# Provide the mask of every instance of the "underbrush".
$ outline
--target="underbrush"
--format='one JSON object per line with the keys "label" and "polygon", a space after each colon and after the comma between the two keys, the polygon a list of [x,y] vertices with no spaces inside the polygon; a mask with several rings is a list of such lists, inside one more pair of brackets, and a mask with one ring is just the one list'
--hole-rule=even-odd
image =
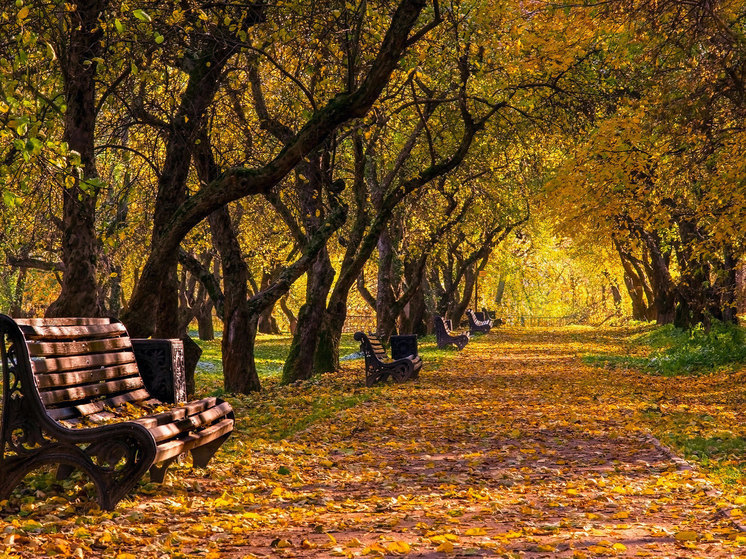
{"label": "underbrush", "polygon": [[740,365],[746,362],[746,331],[739,326],[714,321],[710,328],[706,329],[700,325],[690,330],[683,329],[668,325],[639,334],[632,339],[631,353],[641,353],[645,355],[589,355],[584,357],[585,362],[612,367],[625,367],[666,376],[687,375],[709,373],[720,370],[735,370]]}

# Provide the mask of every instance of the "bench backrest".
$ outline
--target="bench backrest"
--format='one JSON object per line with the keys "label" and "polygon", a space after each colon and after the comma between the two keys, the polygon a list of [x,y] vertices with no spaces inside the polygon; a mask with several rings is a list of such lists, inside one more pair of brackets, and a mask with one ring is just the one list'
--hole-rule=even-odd
{"label": "bench backrest", "polygon": [[372,333],[367,335],[362,332],[356,332],[353,338],[361,343],[361,349],[367,358],[373,357],[381,361],[388,359],[388,356],[379,337]]}
{"label": "bench backrest", "polygon": [[436,315],[434,317],[434,325],[436,336],[440,337],[449,336],[449,329],[446,324],[444,319],[440,316]]}
{"label": "bench backrest", "polygon": [[[102,412],[108,407],[116,407],[127,402],[136,403],[150,398],[139,373],[129,336],[123,324],[108,318],[36,318],[13,320],[21,332],[30,363],[30,372],[40,400],[50,418],[57,420],[71,419]],[[18,368],[27,367],[22,348],[16,348]]]}

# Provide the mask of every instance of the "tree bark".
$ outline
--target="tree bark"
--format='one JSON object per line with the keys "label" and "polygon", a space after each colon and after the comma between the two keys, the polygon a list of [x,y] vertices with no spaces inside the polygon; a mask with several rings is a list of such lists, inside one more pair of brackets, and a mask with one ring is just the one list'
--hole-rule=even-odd
{"label": "tree bark", "polygon": [[286,384],[311,378],[314,372],[314,358],[318,342],[326,305],[326,300],[334,278],[334,270],[325,246],[316,258],[308,272],[306,300],[299,312],[296,333],[293,338],[288,356],[284,365],[282,382]]}
{"label": "tree bark", "polygon": [[56,49],[60,61],[64,83],[64,91],[67,108],[64,119],[63,139],[72,151],[80,153],[80,173],[73,173],[72,184],[65,185],[63,191],[63,210],[62,259],[65,268],[60,295],[47,309],[46,315],[51,317],[74,316],[99,316],[102,312],[96,275],[98,255],[98,246],[95,225],[96,204],[99,186],[95,183],[98,177],[94,147],[96,112],[96,82],[97,60],[101,55],[103,48],[101,42],[103,34],[99,20],[107,5],[105,0],[85,2],[79,0],[73,3],[75,10],[69,12],[69,43]]}
{"label": "tree bark", "polygon": [[150,335],[154,329],[150,315],[157,303],[162,278],[167,274],[172,256],[177,250],[181,241],[196,224],[222,206],[241,197],[269,192],[301,161],[345,122],[365,115],[381,93],[411,40],[410,34],[425,4],[425,0],[402,0],[393,17],[377,56],[359,87],[353,91],[337,95],[311,117],[293,139],[272,161],[258,169],[238,168],[229,169],[181,204],[172,212],[169,220],[160,227],[160,235],[154,236],[149,258],[146,262],[124,318],[131,331],[142,336]]}

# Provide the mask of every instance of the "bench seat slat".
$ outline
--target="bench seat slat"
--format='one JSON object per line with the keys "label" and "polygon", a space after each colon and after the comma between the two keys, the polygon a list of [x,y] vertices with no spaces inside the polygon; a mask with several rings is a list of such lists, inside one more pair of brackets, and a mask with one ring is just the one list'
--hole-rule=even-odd
{"label": "bench seat slat", "polygon": [[136,361],[133,351],[122,351],[118,352],[102,353],[97,354],[68,357],[32,358],[32,361],[35,373],[46,373],[70,371],[84,368],[88,369],[133,363]]}
{"label": "bench seat slat", "polygon": [[138,365],[135,362],[117,366],[71,372],[40,374],[36,375],[37,384],[40,389],[69,387],[78,385],[131,376],[134,374],[139,374]]}
{"label": "bench seat slat", "polygon": [[110,324],[111,320],[110,318],[80,317],[63,317],[54,319],[46,318],[20,318],[13,320],[20,326],[28,325],[33,326],[46,326],[53,322],[57,326],[95,325]]}
{"label": "bench seat slat", "polygon": [[136,390],[144,387],[142,379],[138,374],[127,378],[120,378],[115,380],[73,387],[48,391],[39,393],[44,404],[48,406],[64,402],[68,402],[129,391]]}
{"label": "bench seat slat", "polygon": [[[84,415],[89,415],[102,411],[107,407],[115,407],[127,403],[145,403],[152,398],[145,388],[97,401],[65,407],[55,408],[47,408],[47,413],[52,419],[59,420],[69,419]],[[156,400],[152,400],[156,406],[159,402]]]}
{"label": "bench seat slat", "polygon": [[234,420],[230,418],[226,418],[217,423],[202,430],[196,433],[190,433],[183,437],[171,440],[158,445],[157,449],[155,462],[159,462],[179,455],[185,452],[214,440],[232,431],[234,426]]}
{"label": "bench seat slat", "polygon": [[167,411],[134,420],[149,429],[154,427],[183,419],[191,415],[200,413],[216,405],[217,401],[217,397],[211,397],[194,401],[185,404],[181,404]]}
{"label": "bench seat slat", "polygon": [[63,356],[67,357],[84,354],[99,353],[116,350],[126,349],[130,349],[132,345],[129,338],[120,337],[118,338],[109,338],[98,340],[75,342],[29,342],[27,345],[31,357],[44,357]]}
{"label": "bench seat slat", "polygon": [[149,429],[155,440],[159,442],[173,438],[185,432],[201,428],[214,422],[219,419],[224,417],[232,411],[231,407],[226,401],[216,406],[198,414],[192,415],[181,420]]}
{"label": "bench seat slat", "polygon": [[30,325],[21,325],[20,328],[27,340],[42,338],[46,340],[77,340],[89,338],[118,337],[126,334],[126,330],[123,324],[119,323],[103,324],[99,324],[80,326],[64,326]]}

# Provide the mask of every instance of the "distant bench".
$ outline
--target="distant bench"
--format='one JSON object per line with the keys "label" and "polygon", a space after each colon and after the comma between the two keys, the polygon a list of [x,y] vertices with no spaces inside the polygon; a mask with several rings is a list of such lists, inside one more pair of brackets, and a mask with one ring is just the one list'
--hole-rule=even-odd
{"label": "distant bench", "polygon": [[479,320],[472,309],[467,309],[466,313],[468,320],[471,334],[478,333],[488,333],[491,329],[493,323],[489,318],[486,320]]}
{"label": "distant bench", "polygon": [[451,321],[445,319],[440,316],[434,315],[434,326],[435,330],[437,347],[441,349],[453,344],[460,350],[464,348],[468,343],[470,339],[470,335],[468,332],[460,334],[452,332]]}
{"label": "distant bench", "polygon": [[111,510],[149,469],[151,481],[162,482],[168,467],[180,454],[190,451],[195,466],[203,468],[234,429],[234,413],[229,403],[213,397],[167,407],[150,395],[144,386],[126,329],[119,321],[105,318],[14,319],[0,314],[0,330],[3,372],[3,404],[0,442],[0,499],[6,499],[27,473],[45,464],[56,464],[58,479],[65,479],[76,467],[89,475],[96,488],[100,507]]}
{"label": "distant bench", "polygon": [[397,359],[392,359],[388,357],[381,341],[376,335],[372,334],[367,335],[362,332],[355,332],[354,339],[360,343],[361,350],[365,357],[366,379],[366,385],[371,386],[376,383],[385,381],[390,377],[396,382],[403,382],[407,380],[417,378],[422,367],[422,358],[418,355],[412,355]]}

